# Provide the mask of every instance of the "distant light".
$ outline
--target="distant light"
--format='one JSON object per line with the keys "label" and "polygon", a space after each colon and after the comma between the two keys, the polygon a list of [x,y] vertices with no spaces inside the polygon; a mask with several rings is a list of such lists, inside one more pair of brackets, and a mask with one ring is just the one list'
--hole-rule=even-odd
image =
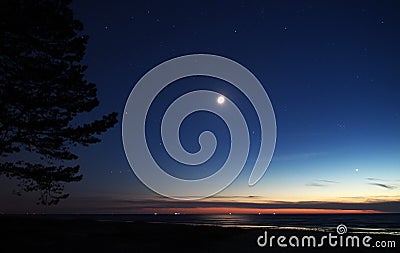
{"label": "distant light", "polygon": [[357,172],[360,170],[358,168],[354,170]]}
{"label": "distant light", "polygon": [[225,100],[224,96],[219,96],[217,100],[218,104],[222,104],[226,101]]}

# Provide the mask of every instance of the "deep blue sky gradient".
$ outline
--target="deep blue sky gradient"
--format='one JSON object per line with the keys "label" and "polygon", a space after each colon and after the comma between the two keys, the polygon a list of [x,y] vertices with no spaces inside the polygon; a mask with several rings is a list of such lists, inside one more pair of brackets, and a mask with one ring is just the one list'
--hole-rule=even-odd
{"label": "deep blue sky gradient", "polygon": [[[276,149],[270,168],[257,186],[248,189],[247,182],[255,156],[253,152],[245,169],[236,182],[220,195],[230,196],[256,195],[278,200],[313,200],[340,199],[344,197],[399,199],[400,193],[400,29],[400,3],[396,1],[223,1],[216,3],[209,1],[172,3],[168,1],[95,1],[75,1],[72,5],[76,17],[84,23],[84,33],[90,36],[84,63],[89,66],[85,78],[97,84],[101,104],[91,116],[82,116],[82,120],[90,120],[106,112],[118,111],[121,119],[126,100],[135,83],[149,70],[164,61],[182,55],[196,53],[216,54],[235,60],[249,69],[262,83],[269,95],[275,111],[278,131]],[[104,136],[103,142],[88,149],[78,149],[85,181],[66,187],[73,195],[65,202],[78,203],[73,208],[65,204],[72,210],[85,210],[87,204],[76,201],[81,198],[101,200],[153,198],[158,198],[137,180],[126,161],[122,145],[121,122]],[[197,134],[206,129],[214,130],[220,145],[215,156],[206,167],[190,174],[190,169],[178,166],[171,172],[191,179],[211,172],[222,162],[228,151],[229,137],[224,123],[213,116],[203,113],[189,118],[182,126],[183,145],[189,150],[197,151]],[[177,95],[186,91],[178,82],[184,82],[192,89],[203,87],[217,90],[239,104],[254,132],[250,135],[256,144],[259,136],[259,128],[254,112],[243,97],[221,81],[197,77],[179,81],[163,95],[152,113],[155,127],[156,120]],[[159,133],[154,132],[149,139],[159,160],[171,163],[159,145]],[[20,204],[20,210],[29,209],[29,204]],[[251,151],[256,151],[257,145],[253,143]],[[378,186],[377,181],[389,187]]]}

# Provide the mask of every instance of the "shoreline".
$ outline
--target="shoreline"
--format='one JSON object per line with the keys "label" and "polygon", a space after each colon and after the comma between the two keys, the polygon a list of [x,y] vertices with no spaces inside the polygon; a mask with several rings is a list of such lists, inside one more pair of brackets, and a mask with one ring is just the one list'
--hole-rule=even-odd
{"label": "shoreline", "polygon": [[[279,230],[288,231],[311,231],[309,232],[335,233],[337,227],[321,228],[308,227],[282,226],[256,225],[226,225],[207,223],[175,223],[155,221],[147,221],[144,223],[153,224],[160,224],[179,225],[199,227],[216,227],[227,228],[227,229],[231,228],[250,229],[269,230],[273,231],[276,230],[281,231]],[[388,231],[384,229],[368,228],[369,227],[359,228],[349,227],[353,234],[389,235],[400,236],[400,231]],[[105,220],[96,220],[102,222],[117,222],[136,223],[141,221],[127,221]]]}
{"label": "shoreline", "polygon": [[92,219],[73,219],[67,220],[29,217],[28,218],[0,216],[0,224],[2,231],[0,235],[0,252],[30,251],[49,252],[147,252],[215,252],[219,251],[246,252],[297,252],[322,251],[326,252],[397,252],[400,245],[400,236],[384,234],[372,235],[368,233],[354,233],[350,231],[347,235],[371,236],[375,240],[391,240],[397,243],[396,248],[375,249],[371,248],[357,248],[329,247],[325,246],[317,248],[304,247],[290,248],[283,248],[276,245],[272,247],[259,247],[256,240],[267,231],[268,235],[289,237],[294,236],[300,237],[307,236],[314,236],[318,238],[329,234],[325,231],[310,230],[249,228],[194,225],[132,221],[133,222],[117,221],[100,221]]}
{"label": "shoreline", "polygon": [[[0,220],[9,218],[14,219],[62,220],[92,220],[102,222],[120,222],[133,223],[142,222],[152,224],[175,224],[191,226],[215,226],[225,228],[259,229],[278,230],[310,231],[323,232],[335,232],[338,224],[343,222],[352,233],[361,233],[391,235],[400,235],[400,224],[397,224],[397,227],[385,227],[381,226],[377,227],[372,224],[368,224],[372,226],[353,226],[345,221],[329,225],[320,225],[315,222],[311,225],[307,224],[284,224],[280,225],[274,224],[263,225],[255,224],[247,224],[236,222],[232,223],[216,222],[211,222],[207,219],[201,220],[190,220],[185,217],[202,217],[215,216],[212,214],[181,214],[179,215],[169,214],[90,214],[0,214]],[[309,214],[305,215],[300,215],[311,219],[315,217],[325,217],[329,218],[336,215],[341,216],[341,214]],[[224,216],[228,218],[234,217],[249,216],[260,217],[260,215],[252,214],[248,215],[238,214],[227,215],[215,214],[220,217]],[[371,216],[378,215],[376,216],[395,215],[400,217],[400,213],[387,213],[385,214],[360,214],[362,215]],[[265,216],[280,218],[287,216],[290,217],[299,215],[281,214],[276,216],[268,215]],[[353,215],[360,216],[357,214],[347,214],[343,216],[351,216]],[[393,225],[396,222],[392,220]],[[153,219],[156,217],[161,219]],[[264,223],[271,222],[269,220]]]}

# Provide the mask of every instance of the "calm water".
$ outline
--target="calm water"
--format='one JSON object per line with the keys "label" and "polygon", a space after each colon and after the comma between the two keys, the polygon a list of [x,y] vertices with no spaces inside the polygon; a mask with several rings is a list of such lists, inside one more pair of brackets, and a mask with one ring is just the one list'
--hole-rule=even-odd
{"label": "calm water", "polygon": [[174,215],[165,215],[159,214],[157,215],[51,215],[51,217],[65,219],[75,218],[92,219],[103,221],[147,222],[156,222],[201,225],[231,226],[244,227],[257,227],[280,228],[314,229],[327,230],[334,230],[340,224],[345,224],[350,231],[386,232],[400,234],[400,214],[352,214],[338,215],[340,214],[329,215],[325,214],[321,215],[254,215],[190,215],[186,214]]}

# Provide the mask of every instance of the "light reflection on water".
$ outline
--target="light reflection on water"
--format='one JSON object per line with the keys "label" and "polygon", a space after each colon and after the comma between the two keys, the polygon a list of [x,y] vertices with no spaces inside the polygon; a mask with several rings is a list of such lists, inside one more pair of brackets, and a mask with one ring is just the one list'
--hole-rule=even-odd
{"label": "light reflection on water", "polygon": [[284,229],[334,232],[339,224],[345,224],[350,232],[358,233],[387,234],[400,235],[400,214],[330,214],[294,215],[284,214],[272,215],[268,214],[254,215],[223,214],[213,215],[206,214],[202,215],[181,214],[177,215],[169,215],[163,214],[153,215],[149,214],[145,215],[134,215],[130,214],[124,215],[43,215],[44,218],[67,219],[93,219],[101,221],[145,222],[165,223],[214,226],[229,227],[254,228],[277,229]]}
{"label": "light reflection on water", "polygon": [[255,215],[231,215],[227,214],[209,215],[192,215],[188,214],[172,215],[162,215],[118,215],[102,217],[108,220],[138,221],[153,222],[174,223],[196,225],[207,225],[229,227],[254,228],[283,229],[309,230],[320,231],[336,231],[336,227],[340,224],[345,224],[351,232],[394,234],[400,235],[400,214],[336,214],[330,215],[326,214],[316,215],[271,215],[267,214]]}

